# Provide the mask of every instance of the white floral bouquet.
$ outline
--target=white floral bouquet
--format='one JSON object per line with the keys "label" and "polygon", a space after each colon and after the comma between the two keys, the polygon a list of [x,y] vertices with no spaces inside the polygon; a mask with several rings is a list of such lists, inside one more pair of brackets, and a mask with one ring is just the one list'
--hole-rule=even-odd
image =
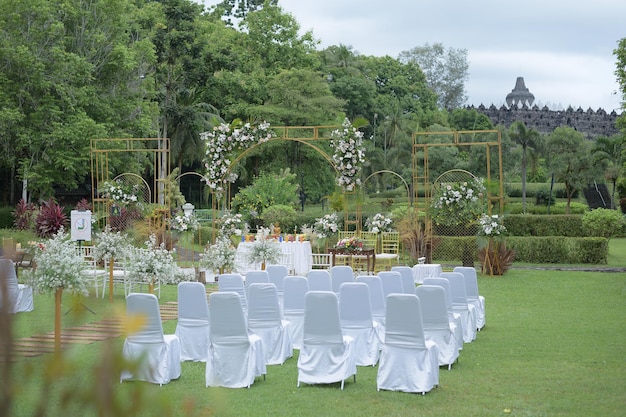
{"label": "white floral bouquet", "polygon": [[448,225],[459,225],[466,226],[476,221],[484,211],[484,203],[483,199],[486,191],[482,178],[475,178],[469,182],[462,182],[442,183],[440,187],[434,191],[431,201],[430,211],[433,219],[437,224]]}
{"label": "white floral bouquet", "polygon": [[200,256],[200,265],[215,272],[222,270],[229,271],[234,268],[236,250],[227,236],[221,236],[216,239],[215,243],[207,247],[204,252]]}
{"label": "white floral bouquet", "polygon": [[148,241],[145,242],[145,248],[133,248],[130,254],[130,260],[128,268],[128,275],[137,282],[155,283],[158,279],[162,282],[169,282],[173,279],[176,266],[171,252],[166,249],[164,244],[157,245],[155,235],[151,234]]}
{"label": "white floral bouquet", "polygon": [[65,232],[62,226],[57,233],[50,239],[41,245],[37,246],[33,259],[37,267],[27,271],[26,281],[38,292],[54,292],[60,288],[73,294],[78,294],[88,296],[88,277],[82,273],[84,267],[83,258],[76,249],[75,243],[70,240],[70,236]]}
{"label": "white floral bouquet", "polygon": [[320,218],[317,218],[314,224],[313,229],[318,238],[325,238],[329,237],[335,233],[339,230],[338,217],[338,213],[334,212],[330,214],[327,214]]}
{"label": "white floral bouquet", "polygon": [[204,166],[206,170],[204,180],[212,191],[216,194],[221,196],[225,189],[225,184],[234,182],[237,178],[236,174],[231,172],[227,177],[230,166],[230,157],[234,152],[246,150],[253,145],[259,143],[263,143],[276,136],[274,132],[270,130],[270,123],[264,122],[255,127],[248,123],[238,126],[235,122],[232,124],[227,124],[223,123],[215,127],[212,131],[200,133],[200,137],[206,142],[204,162]]}
{"label": "white floral bouquet", "polygon": [[241,236],[248,232],[249,228],[247,224],[244,220],[242,215],[238,213],[236,214],[229,212],[227,212],[219,219],[220,235],[228,237],[235,235],[237,236]]}
{"label": "white floral bouquet", "polygon": [[331,139],[330,146],[334,149],[333,160],[339,173],[337,180],[338,185],[349,191],[354,190],[355,186],[360,185],[361,181],[359,177],[362,169],[362,165],[365,160],[365,148],[363,144],[363,133],[354,128],[348,119],[345,117],[341,130],[338,129],[331,132]]}
{"label": "white floral bouquet", "polygon": [[170,222],[170,229],[182,233],[188,231],[194,231],[198,229],[199,224],[195,216],[191,213],[186,213],[179,209],[172,218]]}
{"label": "white floral bouquet", "polygon": [[140,200],[138,196],[141,191],[138,185],[127,185],[118,180],[112,181],[105,181],[99,189],[100,194],[117,204],[123,206],[134,204],[140,205],[142,201]]}
{"label": "white floral bouquet", "polygon": [[96,235],[94,250],[94,258],[98,261],[103,261],[107,262],[112,259],[122,259],[127,254],[130,249],[130,244],[126,235],[118,231],[116,232],[112,231],[110,225],[106,225],[105,229]]}
{"label": "white floral bouquet", "polygon": [[250,263],[257,263],[261,262],[274,264],[278,262],[282,253],[282,251],[279,244],[270,237],[270,229],[263,227],[259,228],[254,241],[247,256]]}
{"label": "white floral bouquet", "polygon": [[384,214],[376,213],[375,215],[367,219],[365,225],[369,232],[378,233],[391,231],[391,227],[392,219],[383,215]]}
{"label": "white floral bouquet", "polygon": [[492,215],[484,214],[479,218],[478,222],[480,226],[479,232],[479,236],[482,236],[490,238],[499,237],[503,236],[506,232],[506,228],[502,222],[503,218],[498,215]]}

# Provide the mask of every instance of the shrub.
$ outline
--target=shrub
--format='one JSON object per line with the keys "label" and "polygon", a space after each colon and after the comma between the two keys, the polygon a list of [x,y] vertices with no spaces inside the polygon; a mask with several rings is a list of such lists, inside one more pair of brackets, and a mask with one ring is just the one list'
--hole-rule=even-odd
{"label": "shrub", "polygon": [[504,217],[504,224],[509,234],[515,236],[564,236],[579,237],[584,236],[582,222],[582,216],[578,215],[554,215],[546,216],[544,215],[520,214],[508,215]]}
{"label": "shrub", "polygon": [[535,204],[539,206],[544,205],[542,206],[554,205],[555,201],[555,198],[553,194],[551,197],[549,190],[545,190],[541,189],[543,190],[538,190],[535,195]]}
{"label": "shrub", "polygon": [[13,227],[14,226],[14,222],[13,209],[9,206],[5,206],[7,207],[0,207],[0,229],[8,229]]}
{"label": "shrub", "polygon": [[58,205],[55,200],[52,198],[44,202],[40,208],[35,220],[35,231],[38,237],[48,238],[57,233],[61,227],[66,227],[68,222],[67,217],[63,212],[64,208]]}
{"label": "shrub", "polygon": [[24,199],[20,199],[17,204],[13,213],[15,221],[14,225],[16,229],[21,230],[34,230],[36,213],[37,213],[37,207],[32,203],[26,203]]}
{"label": "shrub", "polygon": [[279,226],[282,230],[286,231],[293,230],[296,223],[296,217],[297,217],[295,209],[291,206],[278,204],[269,207],[264,210],[261,218],[265,226],[269,228],[269,225]]}
{"label": "shrub", "polygon": [[584,213],[582,220],[582,225],[587,236],[603,237],[609,239],[612,237],[623,236],[624,232],[624,228],[626,223],[622,214],[616,210],[600,208]]}
{"label": "shrub", "polygon": [[508,247],[516,251],[516,261],[520,262],[539,263],[570,264],[583,263],[599,264],[607,262],[608,248],[608,242],[605,238],[575,237],[569,237],[550,236],[546,237],[507,237],[507,243]]}

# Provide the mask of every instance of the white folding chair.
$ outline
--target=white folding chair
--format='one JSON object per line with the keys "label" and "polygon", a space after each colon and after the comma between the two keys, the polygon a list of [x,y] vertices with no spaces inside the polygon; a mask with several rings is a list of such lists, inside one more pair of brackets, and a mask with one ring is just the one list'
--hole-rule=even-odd
{"label": "white folding chair", "polygon": [[290,322],[290,329],[293,346],[294,349],[301,349],[303,336],[305,296],[309,290],[307,278],[300,276],[288,276],[284,281],[283,317]]}
{"label": "white folding chair", "polygon": [[469,303],[466,295],[465,280],[463,274],[456,272],[444,272],[439,275],[443,278],[448,279],[450,286],[450,292],[452,299],[452,307],[454,311],[460,314],[463,327],[463,337],[464,343],[469,343],[476,339],[477,329],[476,319],[477,315],[474,305]]}
{"label": "white folding chair", "polygon": [[484,326],[486,322],[485,313],[485,298],[479,294],[476,268],[470,267],[464,267],[460,266],[454,268],[452,272],[458,272],[462,273],[465,279],[467,297],[469,302],[475,306],[477,313],[477,327],[480,331]]}
{"label": "white folding chair", "polygon": [[199,282],[182,282],[178,284],[178,319],[175,333],[179,339],[181,347],[180,361],[197,361],[206,362],[208,348],[209,344],[210,324],[210,318],[205,286]]}
{"label": "white folding chair", "polygon": [[307,273],[307,278],[310,291],[332,291],[332,286],[330,272],[327,270],[312,270]]}
{"label": "white folding chair", "polygon": [[379,356],[379,352],[382,346],[382,337],[378,323],[374,321],[372,314],[369,292],[369,288],[366,283],[349,282],[341,284],[339,295],[339,310],[341,327],[343,334],[353,337],[355,346],[356,358],[356,362],[357,366],[375,366],[378,361]]}
{"label": "white folding chair", "polygon": [[139,330],[128,335],[124,342],[123,349],[123,356],[125,360],[138,363],[136,367],[122,371],[120,380],[137,380],[149,382],[161,385],[169,383],[171,380],[179,378],[181,374],[180,345],[178,337],[173,334],[164,336],[158,301],[154,294],[132,293],[126,298],[126,312],[129,320],[137,320],[143,323]]}
{"label": "white folding chair", "polygon": [[352,267],[348,265],[337,265],[330,268],[331,283],[333,292],[339,295],[341,284],[345,282],[354,282],[354,273]]}
{"label": "white folding chair", "polygon": [[437,345],[439,352],[438,358],[440,366],[448,366],[449,371],[452,365],[459,356],[459,349],[455,335],[454,324],[450,323],[446,303],[446,295],[443,287],[434,285],[421,285],[414,290],[420,300],[425,338],[432,341]]}
{"label": "white folding chair", "polygon": [[442,287],[445,293],[446,309],[447,307],[449,321],[453,329],[457,345],[460,351],[463,349],[463,324],[461,315],[453,310],[452,305],[452,297],[450,289],[449,282],[446,278],[434,277],[429,277],[424,279],[422,285],[434,285]]}
{"label": "white folding chair", "polygon": [[258,335],[249,333],[239,294],[235,292],[227,291],[222,292],[218,291],[209,295],[209,308],[211,317],[216,318],[211,322],[210,340],[205,373],[206,386],[234,388],[250,387],[254,383],[256,376],[266,375],[265,355],[262,340]]}
{"label": "white folding chair", "polygon": [[382,285],[383,289],[383,293],[386,299],[388,295],[393,294],[399,294],[404,293],[404,290],[401,276],[399,272],[395,271],[381,271],[377,274],[381,280]]}
{"label": "white folding chair", "polygon": [[99,297],[100,287],[102,290],[102,296],[104,299],[106,285],[108,274],[106,270],[102,268],[98,268],[97,262],[94,256],[94,246],[83,245],[76,247],[76,251],[83,260],[83,266],[82,273],[85,278],[93,284],[97,298]]}
{"label": "white folding chair", "polygon": [[247,314],[247,297],[245,289],[243,277],[237,273],[232,273],[228,274],[224,274],[220,275],[218,283],[218,292],[225,292],[229,291],[239,293],[241,305],[244,312],[244,315]]}
{"label": "white folding chair", "polygon": [[434,342],[425,339],[421,313],[420,301],[415,294],[391,294],[387,299],[385,339],[380,358],[377,376],[377,389],[425,394],[439,384],[438,348]]}
{"label": "white folding chair", "polygon": [[415,290],[415,284],[413,276],[413,269],[408,266],[393,266],[390,271],[395,271],[400,273],[404,294],[414,294]]}
{"label": "white folding chair", "polygon": [[289,321],[284,320],[279,306],[278,297],[275,285],[270,283],[253,283],[248,286],[248,329],[262,338],[265,354],[265,361],[266,365],[282,364],[289,358],[293,356],[293,342],[291,337]]}
{"label": "white folding chair", "polygon": [[[19,284],[17,280],[17,274],[12,260],[8,259],[0,259],[0,308],[9,313],[28,312],[34,310],[33,289],[29,285]],[[4,302],[8,303],[5,310],[4,307]],[[6,288],[6,293],[4,292]]]}
{"label": "white folding chair", "polygon": [[305,297],[305,309],[303,342],[298,359],[298,379],[297,384],[298,388],[301,382],[308,384],[324,384],[341,382],[341,389],[343,390],[345,380],[351,376],[356,380],[356,358],[353,338],[342,333],[340,322],[338,300],[337,295],[331,291],[309,291]]}

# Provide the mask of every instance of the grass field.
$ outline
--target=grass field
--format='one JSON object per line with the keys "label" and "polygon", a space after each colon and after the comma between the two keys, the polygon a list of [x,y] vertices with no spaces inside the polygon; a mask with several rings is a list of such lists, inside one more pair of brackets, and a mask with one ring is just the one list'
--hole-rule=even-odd
{"label": "grass field", "polygon": [[[281,366],[269,366],[266,381],[259,377],[250,389],[205,388],[203,363],[182,363],[182,378],[162,387],[136,382],[119,383],[120,355],[123,338],[76,347],[64,352],[63,361],[55,360],[52,354],[16,361],[10,375],[4,374],[3,383],[11,387],[14,401],[10,416],[104,416],[108,415],[217,416],[389,416],[623,416],[626,403],[626,364],[623,359],[626,352],[626,273],[513,270],[501,277],[479,277],[480,293],[486,297],[487,324],[474,343],[466,344],[451,372],[441,368],[440,386],[424,396],[376,390],[376,367],[358,367],[357,382],[347,381],[343,392],[337,384],[297,387],[297,354]],[[14,337],[19,338],[53,330],[53,296],[37,295],[34,312],[18,314],[15,318]],[[83,312],[63,316],[63,327],[121,314],[124,308],[123,292],[119,288],[112,306],[105,300],[89,298],[82,301],[97,313]],[[166,286],[160,302],[176,300],[175,286]],[[176,321],[172,320],[164,323],[165,333],[174,333]],[[65,296],[64,310],[71,308],[71,297]],[[623,260],[624,250],[616,258]]]}

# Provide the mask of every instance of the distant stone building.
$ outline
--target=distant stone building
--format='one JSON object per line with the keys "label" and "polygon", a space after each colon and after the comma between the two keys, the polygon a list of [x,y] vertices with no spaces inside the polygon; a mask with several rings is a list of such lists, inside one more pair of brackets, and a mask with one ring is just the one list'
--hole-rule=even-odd
{"label": "distant stone building", "polygon": [[482,104],[477,107],[471,106],[467,107],[487,116],[494,125],[503,125],[508,129],[514,121],[523,121],[528,128],[536,129],[539,133],[550,134],[556,128],[562,126],[568,126],[584,134],[586,138],[591,139],[600,136],[610,136],[619,132],[615,124],[618,114],[613,110],[610,114],[601,108],[594,112],[591,108],[585,111],[581,108],[574,110],[571,106],[566,110],[551,110],[546,106],[540,109],[537,105],[533,105],[535,98],[525,85],[524,77],[518,77],[514,88],[506,97],[506,104],[497,109],[493,104],[487,108]]}

